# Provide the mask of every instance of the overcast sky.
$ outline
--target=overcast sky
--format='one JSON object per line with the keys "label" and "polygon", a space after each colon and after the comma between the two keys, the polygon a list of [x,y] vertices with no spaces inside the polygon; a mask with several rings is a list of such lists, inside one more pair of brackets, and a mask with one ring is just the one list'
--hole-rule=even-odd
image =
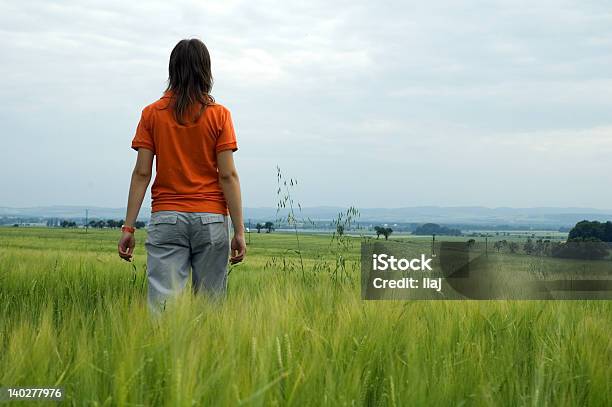
{"label": "overcast sky", "polygon": [[232,111],[239,144],[236,159],[242,182],[245,207],[276,206],[276,165],[300,182],[295,196],[305,206],[331,205],[373,207],[482,205],[487,206],[585,206],[612,209],[612,8],[609,1],[408,1],[386,2],[337,1],[279,2],[259,1],[0,1],[1,104],[0,117],[0,206],[23,207],[58,204],[124,207],[136,153],[129,148],[142,108],[159,97],[165,86],[169,53],[180,38],[201,38],[211,51],[215,99]]}

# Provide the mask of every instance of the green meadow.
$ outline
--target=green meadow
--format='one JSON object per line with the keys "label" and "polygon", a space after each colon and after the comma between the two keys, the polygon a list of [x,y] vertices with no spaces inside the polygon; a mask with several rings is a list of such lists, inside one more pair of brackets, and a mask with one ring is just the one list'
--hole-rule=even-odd
{"label": "green meadow", "polygon": [[[116,253],[118,230],[1,228],[0,233],[0,387],[63,387],[65,405],[122,406],[288,406],[612,406],[612,306],[609,301],[361,301],[358,267],[360,238],[336,240],[324,235],[299,235],[299,252],[294,234],[251,233],[247,261],[231,269],[228,296],[222,303],[186,294],[170,304],[159,319],[147,314],[145,232],[138,230],[135,262],[121,262]],[[429,247],[427,239],[414,239],[414,244]]]}

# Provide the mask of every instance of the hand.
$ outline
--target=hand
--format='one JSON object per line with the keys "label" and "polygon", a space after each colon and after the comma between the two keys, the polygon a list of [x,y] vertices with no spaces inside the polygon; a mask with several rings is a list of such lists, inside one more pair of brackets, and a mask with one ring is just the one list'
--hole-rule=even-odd
{"label": "hand", "polygon": [[231,241],[231,249],[230,264],[236,264],[242,261],[246,254],[246,244],[244,236],[244,233],[234,234],[234,235]]}
{"label": "hand", "polygon": [[132,258],[135,245],[135,239],[134,234],[127,232],[123,232],[118,244],[118,253],[121,258],[129,262]]}

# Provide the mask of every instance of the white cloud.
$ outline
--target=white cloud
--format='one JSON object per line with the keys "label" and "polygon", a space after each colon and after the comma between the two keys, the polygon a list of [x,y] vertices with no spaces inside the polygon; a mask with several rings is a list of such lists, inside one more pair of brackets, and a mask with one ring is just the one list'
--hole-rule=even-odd
{"label": "white cloud", "polygon": [[[75,203],[122,206],[133,156],[128,146],[142,107],[160,95],[166,78],[168,54],[178,39],[194,36],[204,39],[212,53],[215,97],[233,111],[241,147],[238,157],[247,201],[251,205],[274,205],[274,167],[277,162],[302,181],[309,204],[356,204],[362,206],[404,206],[421,204],[556,205],[612,206],[612,193],[601,188],[612,168],[605,156],[610,153],[612,95],[612,13],[606,1],[509,1],[372,2],[184,1],[175,2],[149,1],[39,1],[15,2],[0,0],[0,40],[3,111],[0,115],[0,139],[7,157],[0,162],[0,171],[23,174],[0,179],[4,205]],[[399,191],[382,205],[371,191],[374,186],[393,188],[399,184],[419,186],[423,192],[419,197]],[[571,166],[573,183],[559,184],[556,169]],[[524,165],[539,167],[537,189],[523,182],[532,171]],[[70,178],[73,188],[59,191],[53,185]],[[471,178],[455,178],[464,171],[471,171]],[[20,159],[23,153],[34,159]]]}

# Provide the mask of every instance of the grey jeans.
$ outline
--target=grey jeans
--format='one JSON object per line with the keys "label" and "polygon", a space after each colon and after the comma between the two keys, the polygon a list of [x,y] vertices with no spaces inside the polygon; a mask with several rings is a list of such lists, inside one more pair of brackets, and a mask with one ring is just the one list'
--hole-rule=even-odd
{"label": "grey jeans", "polygon": [[229,225],[227,216],[213,213],[168,211],[160,211],[152,213],[147,229],[147,239],[145,244],[147,255],[148,300],[151,308],[156,310],[170,297],[175,296],[183,290],[188,280],[191,268],[192,288],[196,293],[201,291],[214,296],[222,296],[226,293],[227,277],[227,267],[229,255]]}

